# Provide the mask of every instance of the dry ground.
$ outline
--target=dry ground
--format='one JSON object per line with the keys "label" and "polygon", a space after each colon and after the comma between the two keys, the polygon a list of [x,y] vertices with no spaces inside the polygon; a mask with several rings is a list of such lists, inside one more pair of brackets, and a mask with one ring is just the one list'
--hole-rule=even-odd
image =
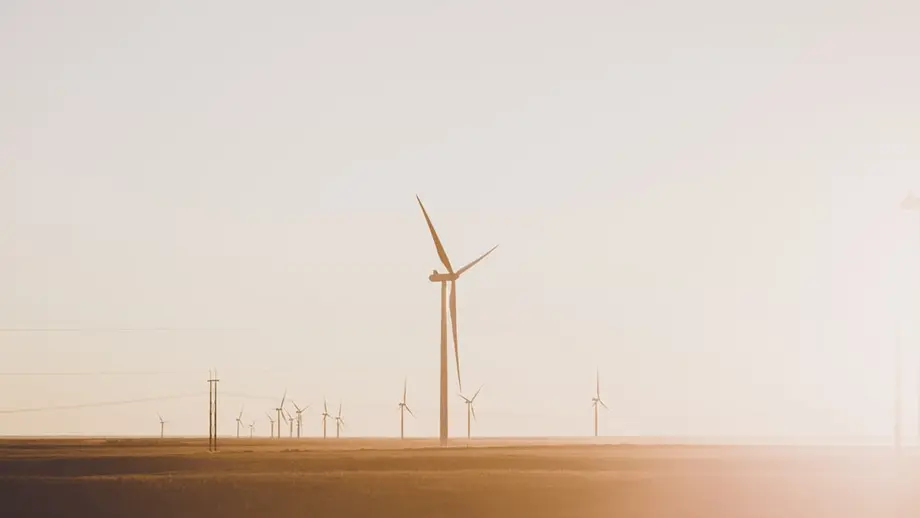
{"label": "dry ground", "polygon": [[542,441],[479,441],[443,449],[427,439],[410,441],[357,439],[327,440],[222,440],[220,453],[207,454],[205,439],[10,439],[0,441],[0,516],[175,517],[414,517],[665,517],[669,518],[774,517],[781,518],[920,517],[920,459],[910,452],[898,459],[889,448],[838,448],[568,445]]}

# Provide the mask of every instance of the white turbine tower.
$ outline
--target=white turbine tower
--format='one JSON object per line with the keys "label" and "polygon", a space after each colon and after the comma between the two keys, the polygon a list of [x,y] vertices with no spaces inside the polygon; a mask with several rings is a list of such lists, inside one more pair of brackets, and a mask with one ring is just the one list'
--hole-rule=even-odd
{"label": "white turbine tower", "polygon": [[599,405],[606,409],[610,410],[602,400],[600,396],[599,379],[599,370],[596,373],[596,394],[592,399],[592,403],[594,414],[594,436],[597,437],[598,435],[598,407]]}
{"label": "white turbine tower", "polygon": [[336,438],[340,438],[340,430],[344,430],[345,426],[345,422],[342,416],[342,406],[341,401],[338,410],[338,414],[335,418],[336,424]]}
{"label": "white turbine tower", "polygon": [[275,409],[277,413],[277,424],[278,422],[277,431],[277,438],[281,439],[281,424],[284,417],[282,413],[284,408],[284,405],[286,397],[286,389],[281,401],[278,407]]}
{"label": "white turbine tower", "polygon": [[476,416],[474,406],[474,401],[478,396],[481,390],[482,386],[480,387],[473,396],[472,398],[466,398],[462,393],[458,395],[463,399],[467,406],[467,435],[468,441],[471,437],[471,418],[476,421]]}
{"label": "white turbine tower", "polygon": [[158,413],[157,414],[159,419],[160,427],[160,438],[163,439],[164,437],[164,432],[165,424],[168,422],[163,420],[162,416]]}
{"label": "white turbine tower", "polygon": [[237,439],[241,438],[240,437],[240,429],[243,424],[241,420],[243,413],[243,409],[241,406],[241,409],[237,418],[236,417],[237,428],[236,433],[237,431]]}
{"label": "white turbine tower", "polygon": [[[895,431],[895,443],[897,448],[900,448],[901,436],[901,378],[902,374],[901,357],[901,345],[898,341],[896,354],[895,379],[896,400]],[[907,211],[920,213],[920,198],[915,197],[912,192],[908,194],[901,204],[901,209]],[[920,433],[920,413],[918,413],[918,433]]]}
{"label": "white turbine tower", "polygon": [[328,413],[327,403],[324,397],[324,403],[322,416],[323,438],[326,439],[327,435],[327,418],[333,417]]}
{"label": "white turbine tower", "polygon": [[406,401],[407,393],[407,380],[404,380],[404,390],[403,394],[402,399],[399,404],[400,412],[400,438],[403,439],[404,437],[404,415],[407,410],[411,416],[415,417],[413,412],[408,406]]}
{"label": "white turbine tower", "polygon": [[268,413],[266,413],[267,416],[270,422],[271,427],[270,430],[270,438],[273,438],[275,434],[275,419]]}
{"label": "white turbine tower", "polygon": [[497,245],[469,264],[455,271],[427,213],[419,197],[415,196],[421,208],[441,262],[446,269],[448,273],[440,273],[435,269],[429,277],[430,282],[439,282],[441,286],[441,323],[440,346],[440,423],[439,432],[440,442],[442,446],[446,444],[448,437],[448,362],[447,329],[448,309],[447,284],[450,283],[450,291],[449,308],[455,355],[455,360],[458,378],[458,386],[462,392],[459,361],[457,319],[457,299],[456,282],[462,274],[469,270],[496,249]]}
{"label": "white turbine tower", "polygon": [[309,405],[304,406],[306,407],[301,408],[297,405],[295,401],[292,400],[291,402],[295,408],[296,419],[297,433],[297,438],[301,438],[302,428],[302,416],[303,412],[309,408]]}

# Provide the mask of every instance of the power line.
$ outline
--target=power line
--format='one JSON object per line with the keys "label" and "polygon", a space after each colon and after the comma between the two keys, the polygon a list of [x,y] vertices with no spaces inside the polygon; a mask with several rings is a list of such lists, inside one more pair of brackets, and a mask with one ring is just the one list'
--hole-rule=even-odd
{"label": "power line", "polygon": [[[195,375],[199,374],[199,370],[150,370],[146,371],[34,371],[30,372],[24,371],[16,371],[0,372],[0,377],[27,377],[31,376],[38,377],[71,376],[136,376],[177,375]],[[262,369],[248,368],[246,369],[226,369],[232,372],[267,373],[274,372],[270,369]]]}
{"label": "power line", "polygon": [[127,327],[115,328],[83,328],[79,327],[65,328],[44,328],[36,327],[34,328],[0,328],[0,333],[69,333],[92,332],[108,333],[137,332],[148,332],[152,333],[167,332],[228,332],[257,331],[257,329],[251,328],[172,328],[168,327],[134,328]]}
{"label": "power line", "polygon": [[180,371],[73,371],[69,372],[0,372],[0,377],[21,377],[34,376],[38,377],[53,376],[129,376],[160,375],[185,374],[190,372]]}
{"label": "power line", "polygon": [[159,401],[180,399],[196,397],[201,397],[201,393],[189,394],[174,395],[115,401],[101,402],[70,405],[63,405],[46,407],[28,408],[0,410],[0,414],[15,414],[78,409],[104,407]]}

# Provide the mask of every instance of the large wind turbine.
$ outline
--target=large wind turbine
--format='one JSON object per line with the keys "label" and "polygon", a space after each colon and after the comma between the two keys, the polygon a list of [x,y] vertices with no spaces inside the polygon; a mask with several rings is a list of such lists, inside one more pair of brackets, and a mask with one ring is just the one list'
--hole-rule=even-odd
{"label": "large wind turbine", "polygon": [[607,406],[602,400],[600,396],[599,383],[599,370],[596,374],[596,395],[592,399],[592,404],[594,412],[594,436],[597,437],[598,435],[598,405],[603,406],[604,408],[610,410]]}
{"label": "large wind turbine", "polygon": [[327,418],[332,417],[328,412],[327,401],[324,399],[324,404],[322,416],[323,438],[325,439],[327,436]]}
{"label": "large wind turbine", "polygon": [[336,438],[340,438],[340,430],[345,428],[345,424],[344,419],[342,416],[342,406],[341,401],[338,410],[338,414],[335,418],[336,424]]}
{"label": "large wind turbine", "polygon": [[301,408],[292,400],[291,402],[295,408],[297,431],[297,438],[301,438],[302,424],[302,416],[303,412],[309,408],[309,405],[304,406],[306,407]]}
{"label": "large wind turbine", "polygon": [[448,375],[447,316],[448,311],[447,282],[451,283],[449,307],[458,380],[458,387],[462,390],[459,361],[456,298],[456,282],[459,277],[491,253],[498,245],[494,247],[475,260],[458,270],[454,270],[430,219],[419,197],[416,196],[433,239],[440,260],[448,272],[441,274],[435,269],[429,277],[430,282],[441,282],[441,324],[440,347],[440,441],[442,445],[446,444],[448,436]]}
{"label": "large wind turbine", "polygon": [[278,425],[277,428],[278,430],[277,434],[277,438],[281,439],[281,425],[283,417],[284,417],[282,413],[286,396],[286,389],[283,395],[280,405],[275,409],[277,413],[277,421]]}
{"label": "large wind turbine", "polygon": [[400,438],[403,439],[404,437],[404,415],[407,410],[411,416],[415,418],[414,414],[408,406],[406,401],[407,393],[407,380],[404,380],[404,390],[402,399],[399,404],[400,412]]}
{"label": "large wind turbine", "polygon": [[463,399],[467,406],[467,429],[468,441],[471,437],[471,416],[475,421],[476,417],[474,407],[474,402],[481,390],[482,386],[480,387],[473,396],[472,398],[466,398],[462,393],[458,395]]}

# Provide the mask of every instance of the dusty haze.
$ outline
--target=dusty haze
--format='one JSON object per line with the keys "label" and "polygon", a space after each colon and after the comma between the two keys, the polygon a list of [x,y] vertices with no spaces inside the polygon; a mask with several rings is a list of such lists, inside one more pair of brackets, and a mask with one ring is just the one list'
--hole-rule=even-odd
{"label": "dusty haze", "polygon": [[[438,287],[426,279],[439,262],[414,196],[420,194],[453,262],[463,264],[499,242],[502,247],[459,282],[460,348],[465,387],[486,386],[477,402],[478,435],[589,435],[595,367],[610,411],[601,414],[601,434],[706,435],[884,435],[892,430],[894,349],[899,340],[905,345],[905,433],[915,435],[920,308],[920,220],[897,209],[909,189],[920,194],[919,8],[908,2],[780,2],[684,2],[408,2],[117,2],[5,1],[0,13],[0,328],[243,328],[237,332],[0,332],[0,409],[20,409],[199,393],[196,397],[124,406],[0,415],[2,434],[158,434],[157,410],[170,420],[168,434],[205,434],[206,370],[215,365],[222,375],[222,429],[229,434],[240,405],[266,435],[266,417],[283,392],[310,407],[306,432],[318,435],[321,398],[343,403],[349,435],[398,435],[397,404],[406,375],[416,420],[407,419],[407,435],[434,435],[437,429]],[[462,401],[451,398],[451,433],[465,430]],[[136,372],[143,375],[25,376],[21,373]]]}

